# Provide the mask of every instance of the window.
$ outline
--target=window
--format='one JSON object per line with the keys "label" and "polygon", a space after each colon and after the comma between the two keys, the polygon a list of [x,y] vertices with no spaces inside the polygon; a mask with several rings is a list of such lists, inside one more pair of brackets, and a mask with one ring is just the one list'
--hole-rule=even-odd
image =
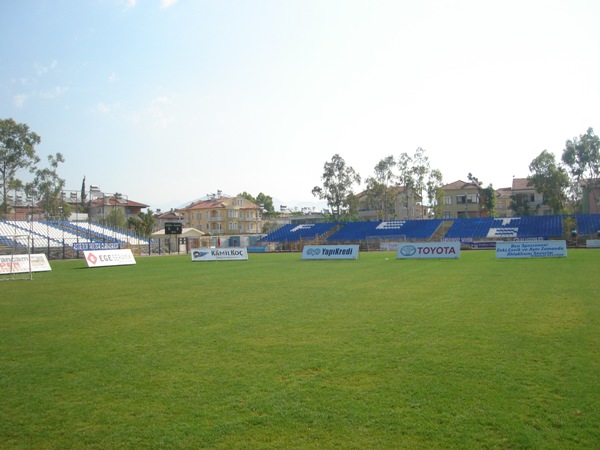
{"label": "window", "polygon": [[196,220],[201,220],[202,214],[203,213],[199,212],[196,214]]}
{"label": "window", "polygon": [[238,229],[237,224],[236,222],[229,222],[228,225],[228,229],[231,231],[236,231]]}
{"label": "window", "polygon": [[478,194],[467,194],[466,197],[466,202],[469,203],[478,203]]}
{"label": "window", "polygon": [[444,212],[443,217],[445,219],[451,219],[451,213],[449,212]]}
{"label": "window", "polygon": [[465,204],[466,202],[466,195],[457,195],[456,198],[456,203],[459,204]]}
{"label": "window", "polygon": [[452,201],[451,196],[444,196],[443,203],[445,205],[451,205],[452,203]]}
{"label": "window", "polygon": [[237,218],[238,214],[237,216],[237,210],[228,210],[228,218]]}
{"label": "window", "polygon": [[238,199],[238,206],[243,206],[243,201],[242,199]]}
{"label": "window", "polygon": [[253,212],[251,211],[247,211],[246,216],[247,219],[252,219],[253,217]]}

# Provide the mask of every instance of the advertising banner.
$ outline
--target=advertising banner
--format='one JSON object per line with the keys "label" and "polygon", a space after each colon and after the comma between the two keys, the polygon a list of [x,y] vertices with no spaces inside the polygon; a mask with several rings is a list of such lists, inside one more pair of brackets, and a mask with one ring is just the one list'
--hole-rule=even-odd
{"label": "advertising banner", "polygon": [[108,250],[84,251],[84,257],[89,268],[98,267],[114,266],[125,265],[133,265],[137,263],[130,249],[117,250]]}
{"label": "advertising banner", "polygon": [[398,245],[397,259],[458,259],[460,256],[460,242],[424,242],[422,243],[402,243]]}
{"label": "advertising banner", "polygon": [[301,259],[318,260],[358,259],[359,253],[359,245],[306,245],[303,249]]}
{"label": "advertising banner", "polygon": [[566,241],[562,240],[558,240],[554,241],[529,241],[507,242],[497,242],[496,247],[496,258],[536,258],[559,257],[567,257],[567,252]]}
{"label": "advertising banner", "polygon": [[223,261],[244,260],[248,260],[248,253],[246,247],[236,247],[234,248],[199,248],[191,250],[192,261]]}
{"label": "advertising banner", "polygon": [[72,243],[72,247],[74,251],[97,250],[109,250],[119,249],[119,243],[115,242],[106,243],[102,242],[82,242],[80,243]]}
{"label": "advertising banner", "polygon": [[31,272],[52,271],[45,254],[32,254],[30,255],[6,255],[0,256],[0,273],[4,274],[25,273],[29,272],[30,263],[29,258],[31,262]]}
{"label": "advertising banner", "polygon": [[590,239],[586,240],[586,247],[589,248],[600,248],[600,239]]}
{"label": "advertising banner", "polygon": [[470,248],[474,250],[488,250],[495,249],[496,247],[496,241],[479,241],[477,242],[473,242],[470,244]]}

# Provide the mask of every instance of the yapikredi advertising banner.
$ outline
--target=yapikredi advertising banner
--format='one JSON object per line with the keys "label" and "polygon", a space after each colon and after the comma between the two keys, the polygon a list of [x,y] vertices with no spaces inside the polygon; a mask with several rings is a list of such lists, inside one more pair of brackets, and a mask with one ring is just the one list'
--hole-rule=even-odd
{"label": "yapikredi advertising banner", "polygon": [[306,245],[303,249],[301,259],[314,260],[318,259],[322,260],[331,259],[357,259],[359,254],[359,245]]}

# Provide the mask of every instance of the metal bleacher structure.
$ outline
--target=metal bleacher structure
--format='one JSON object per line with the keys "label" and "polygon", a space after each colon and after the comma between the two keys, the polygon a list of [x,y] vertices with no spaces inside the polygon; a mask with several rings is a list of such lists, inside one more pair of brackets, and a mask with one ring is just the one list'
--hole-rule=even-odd
{"label": "metal bleacher structure", "polygon": [[265,244],[279,243],[284,248],[286,244],[315,242],[328,244],[343,243],[363,243],[370,237],[400,237],[407,241],[458,241],[466,243],[478,241],[519,240],[536,240],[563,239],[571,234],[564,223],[575,224],[579,236],[596,237],[600,229],[600,214],[594,215],[532,216],[501,218],[470,218],[448,219],[402,220],[359,222],[344,222],[294,225],[285,225],[260,239],[259,242]]}
{"label": "metal bleacher structure", "polygon": [[49,255],[53,253],[65,256],[65,249],[71,249],[75,243],[79,244],[88,243],[118,243],[121,248],[149,246],[150,240],[119,230],[89,222],[64,221],[37,221],[15,220],[0,220],[0,246],[7,248],[25,249],[29,247],[32,252],[43,252]]}

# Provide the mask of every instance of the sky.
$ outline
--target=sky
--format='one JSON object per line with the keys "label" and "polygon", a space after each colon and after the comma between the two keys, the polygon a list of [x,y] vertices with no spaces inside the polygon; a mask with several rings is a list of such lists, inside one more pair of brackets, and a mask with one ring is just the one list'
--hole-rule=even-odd
{"label": "sky", "polygon": [[468,172],[497,188],[510,186],[514,177],[527,177],[529,163],[545,149],[560,159],[566,141],[585,133],[590,126],[600,133],[600,2],[596,0],[418,0],[4,0],[0,2],[0,118],[25,123],[42,138],[36,152],[42,158],[60,151],[66,160],[58,169],[67,189],[80,190],[83,179],[107,193],[121,193],[156,210],[173,208],[218,190],[233,195],[246,191],[255,196],[262,192],[287,206],[314,204],[313,187],[322,184],[323,165],[337,153],[366,180],[381,159],[424,148],[432,166],[441,170],[445,183],[467,179]]}

